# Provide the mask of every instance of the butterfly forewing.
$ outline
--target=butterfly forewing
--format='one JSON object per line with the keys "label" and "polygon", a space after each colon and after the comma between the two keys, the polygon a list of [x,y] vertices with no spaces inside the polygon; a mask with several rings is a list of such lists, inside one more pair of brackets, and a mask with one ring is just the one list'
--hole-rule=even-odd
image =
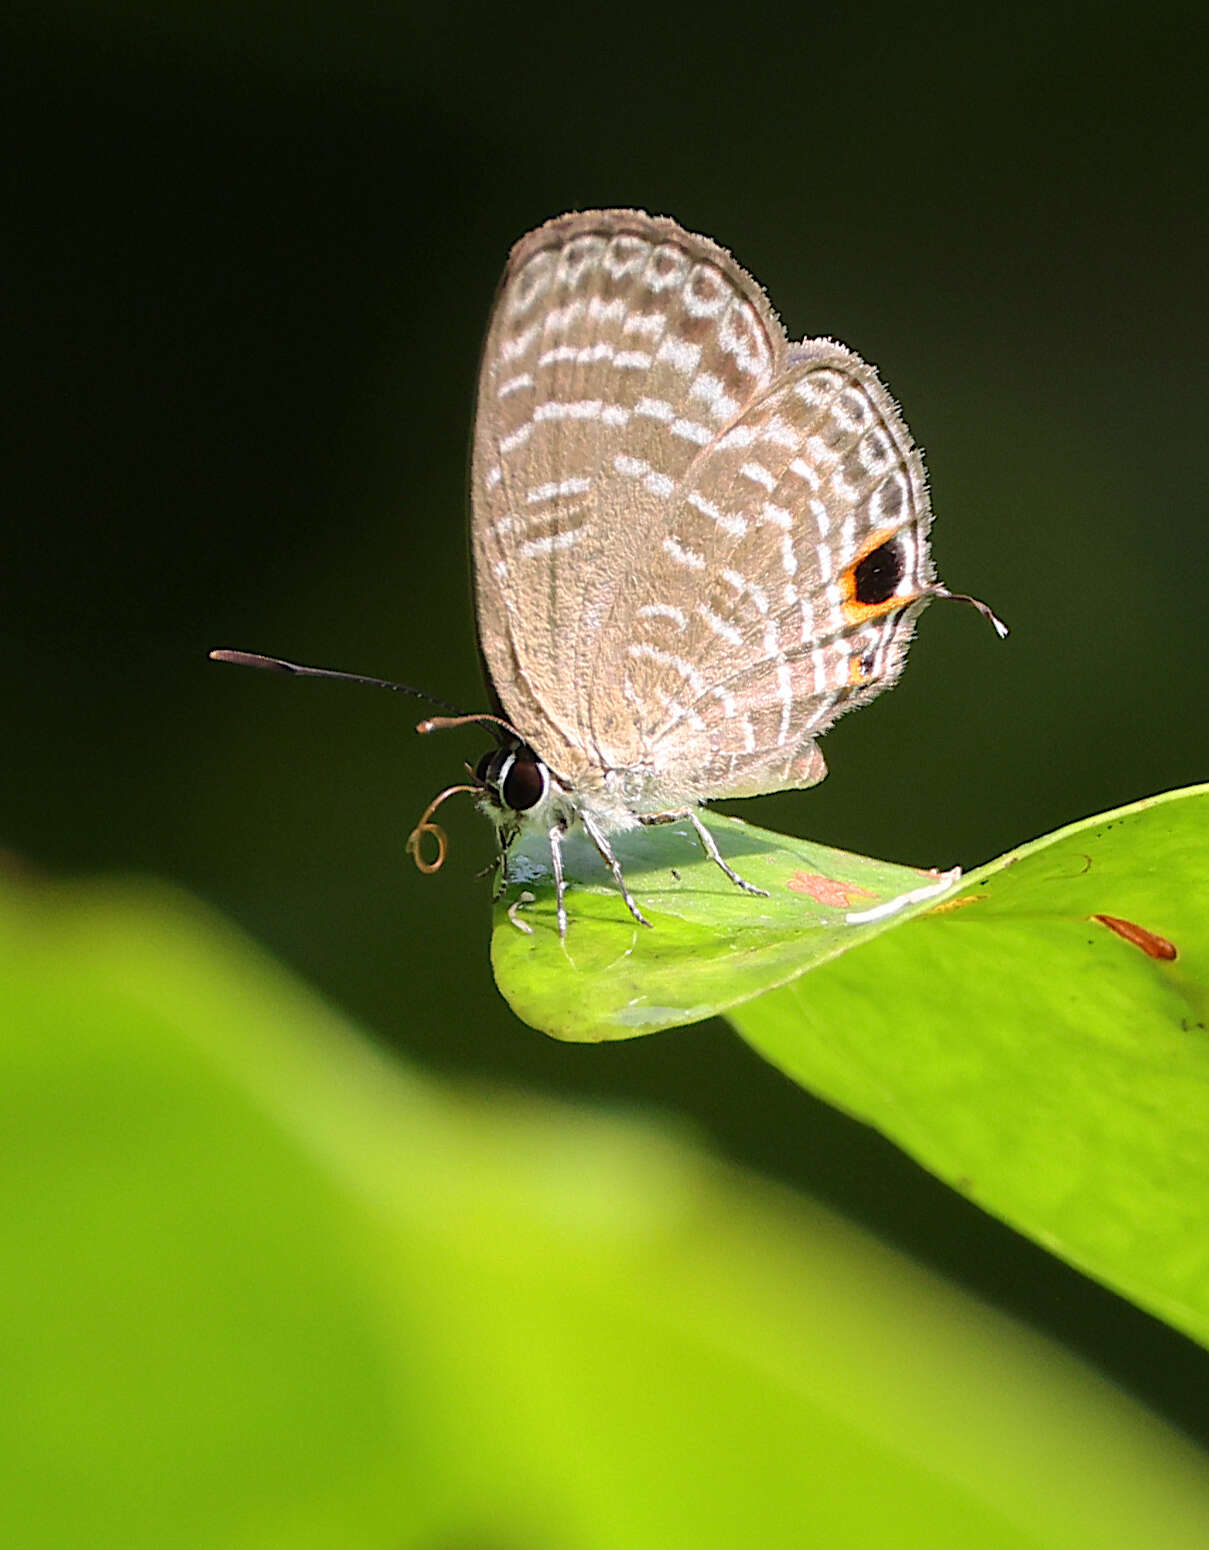
{"label": "butterfly forewing", "polygon": [[[768,387],[785,361],[785,336],[758,286],[718,246],[667,221],[624,210],[563,217],[521,240],[509,261],[492,316],[480,376],[472,482],[474,551],[480,634],[489,670],[507,715],[556,770],[580,779],[625,762],[635,746],[636,719],[621,695],[628,599],[641,587],[676,507],[679,482],[702,451]],[[612,679],[612,700],[592,687]]]}

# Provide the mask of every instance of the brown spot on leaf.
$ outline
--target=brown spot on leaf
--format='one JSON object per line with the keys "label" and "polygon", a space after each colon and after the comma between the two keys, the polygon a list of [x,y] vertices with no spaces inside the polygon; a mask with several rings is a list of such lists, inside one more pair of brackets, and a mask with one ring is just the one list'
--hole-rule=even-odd
{"label": "brown spot on leaf", "polygon": [[858,885],[847,883],[818,874],[809,874],[799,869],[794,872],[787,884],[788,890],[809,896],[817,903],[827,906],[846,908],[852,901],[851,897],[877,897],[872,891]]}
{"label": "brown spot on leaf", "polygon": [[930,910],[928,914],[947,913],[981,902],[988,895],[967,895],[939,903]]}
{"label": "brown spot on leaf", "polygon": [[1176,946],[1165,938],[1133,922],[1106,914],[1095,914],[1091,918],[1105,926],[1126,941],[1139,948],[1149,956],[1159,960],[1174,960],[1177,956]]}

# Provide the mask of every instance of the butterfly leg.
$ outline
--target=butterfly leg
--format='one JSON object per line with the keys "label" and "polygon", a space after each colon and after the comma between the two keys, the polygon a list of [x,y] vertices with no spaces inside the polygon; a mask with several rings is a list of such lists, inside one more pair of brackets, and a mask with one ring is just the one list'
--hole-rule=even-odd
{"label": "butterfly leg", "polygon": [[638,923],[650,927],[651,923],[642,913],[632,896],[625,881],[620,865],[604,834],[589,816],[581,810],[580,820],[598,852],[610,869],[629,911]]}
{"label": "butterfly leg", "polygon": [[567,916],[565,904],[565,895],[566,887],[562,859],[562,841],[565,825],[555,824],[547,831],[551,850],[552,867],[556,888],[556,903],[558,927],[560,940],[565,942],[567,931]]}
{"label": "butterfly leg", "polygon": [[514,829],[507,832],[501,831],[500,836],[500,851],[498,859],[499,876],[493,894],[493,900],[497,902],[506,894],[509,883],[508,863],[509,851],[518,831]]}
{"label": "butterfly leg", "polygon": [[498,856],[475,874],[476,880],[486,878],[494,873],[498,873],[492,896],[494,902],[498,902],[506,893],[509,881],[508,870],[508,853],[518,830],[505,831],[501,828],[498,835],[499,851]]}
{"label": "butterfly leg", "polygon": [[508,883],[506,850],[501,850],[500,854],[475,874],[475,881],[484,879],[495,874],[496,880],[493,890],[493,901],[497,902],[506,891]]}
{"label": "butterfly leg", "polygon": [[768,892],[748,882],[737,874],[722,857],[711,834],[693,809],[687,808],[651,815],[639,815],[639,822],[646,826],[655,826],[686,819],[692,824],[708,857],[724,872],[733,883],[752,894],[768,898]]}

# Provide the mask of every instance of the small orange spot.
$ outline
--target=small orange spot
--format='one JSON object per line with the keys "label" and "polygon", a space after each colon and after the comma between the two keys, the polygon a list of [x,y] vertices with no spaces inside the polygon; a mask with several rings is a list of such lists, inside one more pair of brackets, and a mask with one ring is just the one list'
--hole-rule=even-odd
{"label": "small orange spot", "polygon": [[797,869],[787,883],[788,890],[809,896],[818,904],[846,909],[854,897],[877,897],[872,891],[856,885],[828,878],[820,874],[809,874]]}
{"label": "small orange spot", "polygon": [[929,914],[944,913],[955,911],[964,907],[982,902],[988,896],[984,895],[966,895],[937,904],[928,912]]}
{"label": "small orange spot", "polygon": [[1174,960],[1177,956],[1177,948],[1169,940],[1134,923],[1124,919],[1105,914],[1096,914],[1089,918],[1102,924],[1128,942],[1138,947],[1150,957],[1160,960]]}
{"label": "small orange spot", "polygon": [[846,622],[851,625],[867,623],[904,608],[912,601],[912,597],[896,594],[880,603],[872,604],[864,604],[857,601],[846,601],[843,605],[843,614]]}

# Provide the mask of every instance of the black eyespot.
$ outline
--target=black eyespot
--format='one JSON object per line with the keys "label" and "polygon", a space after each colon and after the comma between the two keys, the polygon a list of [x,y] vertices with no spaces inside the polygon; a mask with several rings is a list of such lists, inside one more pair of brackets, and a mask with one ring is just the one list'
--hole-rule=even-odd
{"label": "black eyespot", "polygon": [[507,807],[519,813],[534,807],[541,798],[546,788],[545,768],[532,750],[522,748],[517,750],[509,768],[504,772],[499,794]]}
{"label": "black eyespot", "polygon": [[904,576],[904,561],[901,549],[894,540],[889,540],[864,557],[854,569],[854,588],[856,601],[862,605],[873,606],[887,602],[896,592]]}

